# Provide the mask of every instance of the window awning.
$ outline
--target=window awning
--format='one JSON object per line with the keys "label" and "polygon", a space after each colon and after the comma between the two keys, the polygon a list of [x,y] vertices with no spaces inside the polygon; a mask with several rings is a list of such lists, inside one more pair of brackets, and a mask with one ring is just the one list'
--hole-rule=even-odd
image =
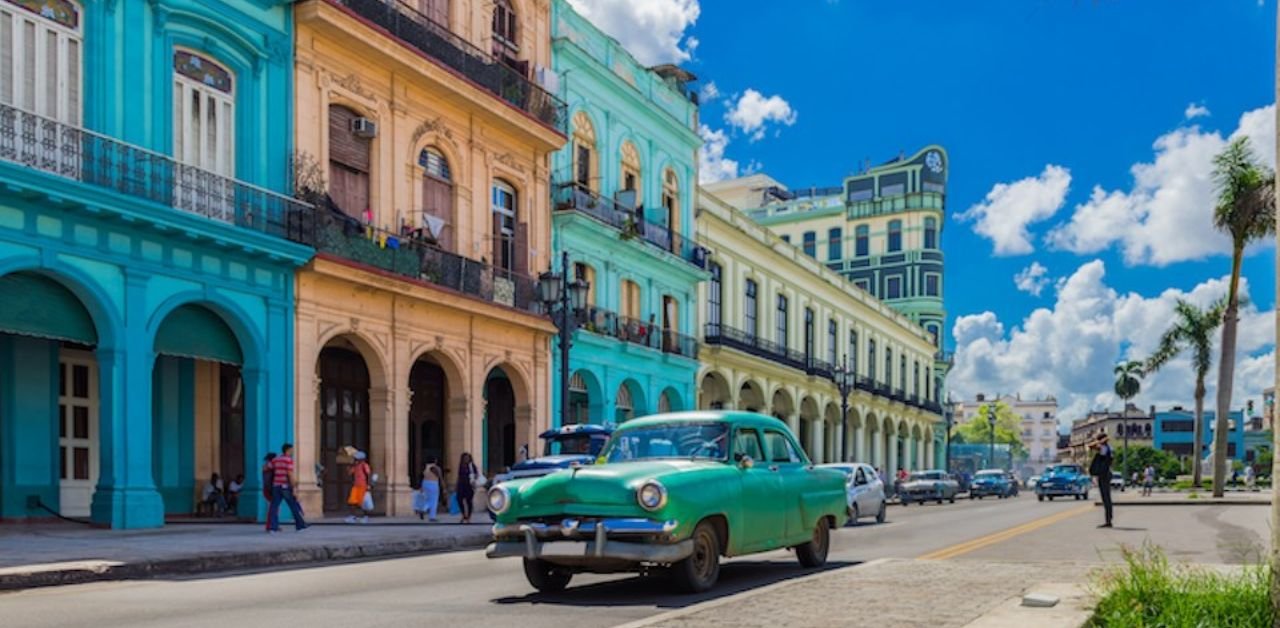
{"label": "window awning", "polygon": [[171,312],[160,326],[155,339],[155,349],[158,354],[214,361],[236,365],[243,364],[243,355],[238,341],[231,329],[218,315],[203,307],[196,305],[184,305]]}
{"label": "window awning", "polygon": [[86,345],[96,345],[98,339],[94,323],[86,308],[76,296],[57,281],[32,272],[17,272],[0,277],[0,332],[4,332],[74,342]]}

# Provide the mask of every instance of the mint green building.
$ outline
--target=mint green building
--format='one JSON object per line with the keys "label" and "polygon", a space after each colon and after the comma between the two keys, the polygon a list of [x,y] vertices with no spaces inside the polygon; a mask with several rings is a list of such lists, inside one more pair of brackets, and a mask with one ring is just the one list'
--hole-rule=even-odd
{"label": "mint green building", "polygon": [[[693,76],[675,66],[643,67],[616,42],[579,15],[565,0],[552,2],[552,61],[561,97],[569,104],[569,144],[553,156],[553,249],[557,260],[568,251],[576,278],[590,282],[589,306],[583,316],[583,327],[574,334],[570,368],[570,417],[555,416],[556,423],[608,423],[656,412],[694,408],[698,348],[693,332],[697,283],[706,278],[704,252],[693,241],[697,149],[697,96],[688,86]],[[553,408],[560,408],[560,372],[553,368]]]}

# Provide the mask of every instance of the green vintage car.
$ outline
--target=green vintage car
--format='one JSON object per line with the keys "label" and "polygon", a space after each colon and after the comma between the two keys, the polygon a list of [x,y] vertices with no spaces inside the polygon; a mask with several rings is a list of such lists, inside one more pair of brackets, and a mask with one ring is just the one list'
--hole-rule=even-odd
{"label": "green vintage car", "polygon": [[719,576],[720,558],[793,547],[802,566],[820,567],[827,558],[830,530],[848,518],[843,474],[811,464],[784,422],[749,412],[703,411],[658,415],[628,421],[614,432],[596,464],[565,469],[539,478],[519,479],[499,484],[487,492],[487,505],[496,516],[493,543],[486,549],[489,558],[522,557],[527,580],[540,591],[564,590],[574,573],[646,572],[667,569],[680,589],[695,593],[711,588]]}

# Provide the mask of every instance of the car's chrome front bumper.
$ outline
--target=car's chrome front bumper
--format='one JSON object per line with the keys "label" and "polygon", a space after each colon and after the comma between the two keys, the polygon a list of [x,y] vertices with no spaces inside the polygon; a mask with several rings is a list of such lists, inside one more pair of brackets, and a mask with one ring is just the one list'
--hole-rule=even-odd
{"label": "car's chrome front bumper", "polygon": [[1053,487],[1041,485],[1037,485],[1036,490],[1037,495],[1051,496],[1067,496],[1083,494],[1085,489],[1073,486],[1055,486]]}
{"label": "car's chrome front bumper", "polygon": [[670,563],[682,560],[693,553],[692,540],[673,541],[670,536],[679,524],[673,520],[663,522],[636,518],[606,519],[584,519],[568,518],[557,524],[535,523],[496,524],[493,529],[495,541],[486,548],[486,556],[490,558],[512,557],[539,558],[555,562],[588,563],[592,561],[619,561],[653,563]]}

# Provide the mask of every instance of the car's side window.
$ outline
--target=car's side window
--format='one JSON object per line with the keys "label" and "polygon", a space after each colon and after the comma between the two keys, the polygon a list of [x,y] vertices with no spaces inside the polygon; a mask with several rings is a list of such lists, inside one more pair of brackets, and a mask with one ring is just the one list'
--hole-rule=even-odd
{"label": "car's side window", "polygon": [[867,480],[863,469],[860,467],[856,469],[855,478],[855,484],[858,485],[865,484]]}
{"label": "car's side window", "polygon": [[766,431],[766,440],[770,456],[769,458],[771,462],[784,462],[789,463],[800,462],[801,459],[797,456],[786,436],[779,432],[773,431]]}
{"label": "car's side window", "polygon": [[735,457],[747,456],[753,460],[760,461],[764,460],[762,453],[758,432],[754,429],[740,429],[735,432],[735,442],[734,449]]}

